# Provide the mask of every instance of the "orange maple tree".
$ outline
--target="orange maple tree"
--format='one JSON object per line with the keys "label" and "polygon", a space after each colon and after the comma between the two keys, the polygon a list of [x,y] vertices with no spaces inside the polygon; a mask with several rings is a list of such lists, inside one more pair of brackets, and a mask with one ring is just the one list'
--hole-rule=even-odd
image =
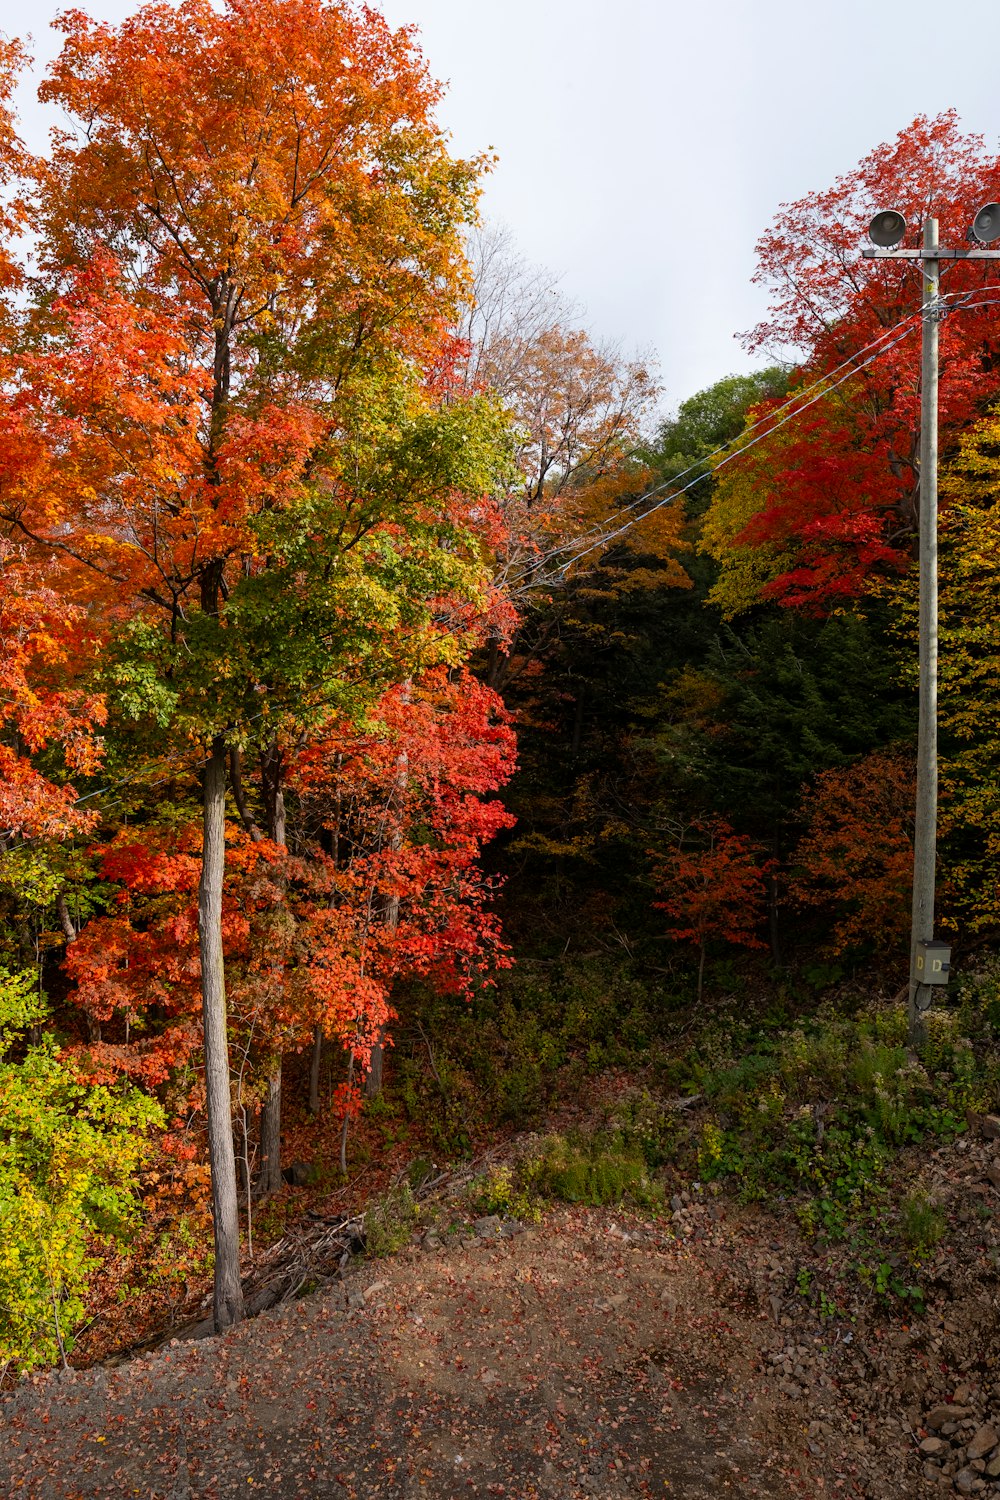
{"label": "orange maple tree", "polygon": [[407,30],[393,32],[375,11],[322,0],[233,0],[224,7],[188,0],[178,6],[148,5],[115,28],[71,10],[59,20],[66,41],[40,92],[69,117],[47,160],[34,163],[33,225],[47,294],[30,309],[0,428],[3,524],[35,560],[46,559],[52,588],[102,622],[105,671],[121,716],[203,763],[198,934],[216,1242],[216,1321],[221,1327],[241,1316],[224,977],[225,796],[231,749],[253,747],[272,759],[286,730],[354,713],[413,668],[454,654],[439,601],[476,592],[456,496],[481,491],[486,439],[462,449],[483,403],[435,415],[423,388],[447,342],[464,273],[460,230],[473,211],[479,163],[453,160],[431,116],[438,94]]}

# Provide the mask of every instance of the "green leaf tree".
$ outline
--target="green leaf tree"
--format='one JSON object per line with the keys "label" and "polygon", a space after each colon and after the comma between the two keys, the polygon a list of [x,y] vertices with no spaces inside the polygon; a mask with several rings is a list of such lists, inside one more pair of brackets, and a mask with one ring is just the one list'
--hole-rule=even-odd
{"label": "green leaf tree", "polygon": [[34,973],[0,971],[0,1377],[11,1367],[21,1370],[67,1357],[84,1312],[84,1300],[100,1242],[124,1235],[137,1217],[136,1177],[145,1157],[147,1132],[164,1122],[159,1104],[135,1089],[114,1090],[86,1081],[60,1053],[51,1034],[34,1043],[27,1036],[46,1016],[46,1006],[38,996]]}

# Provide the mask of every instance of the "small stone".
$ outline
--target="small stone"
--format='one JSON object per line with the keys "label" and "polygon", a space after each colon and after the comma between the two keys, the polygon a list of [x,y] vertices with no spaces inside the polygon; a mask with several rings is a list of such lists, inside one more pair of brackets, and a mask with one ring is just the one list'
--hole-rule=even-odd
{"label": "small stone", "polygon": [[367,1304],[375,1299],[381,1293],[386,1289],[387,1285],[386,1281],[376,1281],[362,1291],[363,1302]]}
{"label": "small stone", "polygon": [[967,1446],[967,1457],[970,1461],[981,1458],[992,1451],[1000,1441],[1000,1434],[995,1427],[987,1425],[979,1428]]}
{"label": "small stone", "polygon": [[970,1467],[965,1467],[954,1476],[954,1485],[960,1494],[968,1495],[974,1493],[983,1485],[977,1474]]}
{"label": "small stone", "polygon": [[680,1194],[676,1194],[671,1197],[670,1203],[672,1211],[676,1213],[683,1211],[684,1203],[683,1199]]}
{"label": "small stone", "polygon": [[985,1174],[992,1186],[1000,1192],[1000,1162],[993,1162],[987,1168]]}
{"label": "small stone", "polygon": [[615,1311],[619,1311],[626,1305],[627,1299],[626,1294],[616,1294],[606,1299],[595,1302],[595,1309],[602,1313],[609,1313]]}
{"label": "small stone", "polygon": [[995,1140],[1000,1140],[1000,1116],[992,1115],[986,1115],[983,1120],[981,1126],[982,1134],[986,1139]]}
{"label": "small stone", "polygon": [[315,1164],[300,1160],[296,1160],[283,1170],[282,1175],[285,1181],[294,1187],[304,1187],[313,1184],[318,1178],[318,1170]]}
{"label": "small stone", "polygon": [[928,1437],[919,1444],[919,1451],[928,1456],[938,1455],[946,1449],[947,1445],[938,1438],[932,1437]]}
{"label": "small stone", "polygon": [[948,1423],[952,1423],[967,1417],[971,1414],[969,1410],[946,1403],[934,1407],[926,1416],[924,1420],[926,1426],[935,1431],[939,1431]]}
{"label": "small stone", "polygon": [[433,1233],[429,1232],[425,1235],[422,1243],[425,1249],[429,1251],[434,1251],[440,1249],[442,1242],[439,1236]]}
{"label": "small stone", "polygon": [[477,1237],[484,1239],[494,1237],[500,1233],[501,1221],[499,1215],[491,1215],[475,1220],[474,1227]]}
{"label": "small stone", "polygon": [[1000,1477],[1000,1455],[996,1456],[987,1466],[985,1471],[988,1476],[992,1478]]}

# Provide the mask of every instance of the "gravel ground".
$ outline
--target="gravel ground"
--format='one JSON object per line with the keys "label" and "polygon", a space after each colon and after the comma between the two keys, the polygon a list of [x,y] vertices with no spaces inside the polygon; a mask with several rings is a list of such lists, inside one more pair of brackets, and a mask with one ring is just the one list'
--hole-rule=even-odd
{"label": "gravel ground", "polygon": [[[1000,1497],[1000,1251],[994,1214],[1000,1199],[1000,1148],[996,1138],[973,1137],[916,1158],[905,1170],[932,1192],[948,1218],[949,1235],[919,1272],[929,1298],[923,1310],[892,1309],[873,1292],[847,1291],[850,1250],[819,1251],[785,1218],[684,1193],[667,1224],[605,1210],[563,1210],[526,1229],[491,1219],[451,1236],[432,1232],[393,1258],[360,1263],[342,1282],[261,1315],[222,1337],[173,1343],[128,1364],[30,1377],[0,1402],[0,1500],[71,1500],[138,1495],[146,1500],[228,1500],[232,1496],[305,1497],[583,1497],[641,1496],[805,1500],[914,1500],[931,1493]],[[836,1316],[820,1312],[815,1289],[844,1287]],[[811,1300],[802,1294],[804,1271],[815,1282]]]}
{"label": "gravel ground", "polygon": [[24,1384],[0,1408],[5,1436],[0,1462],[0,1495],[56,1500],[127,1496],[159,1500],[221,1500],[229,1496],[325,1497],[502,1495],[511,1497],[680,1496],[703,1500],[729,1494],[771,1498],[814,1496],[824,1489],[822,1466],[809,1455],[802,1419],[775,1422],[775,1394],[761,1375],[771,1328],[767,1314],[720,1301],[717,1271],[704,1263],[702,1239],[678,1240],[602,1212],[566,1212],[514,1236],[491,1234],[366,1265],[347,1282],[247,1323],[222,1338],[173,1345],[116,1369],[50,1375]]}

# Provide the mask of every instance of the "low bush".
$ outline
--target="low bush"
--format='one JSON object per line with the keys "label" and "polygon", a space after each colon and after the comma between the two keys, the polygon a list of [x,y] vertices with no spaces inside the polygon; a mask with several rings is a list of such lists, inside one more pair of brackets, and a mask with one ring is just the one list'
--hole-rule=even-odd
{"label": "low bush", "polygon": [[619,1132],[599,1132],[593,1135],[574,1134],[566,1135],[553,1134],[543,1138],[521,1169],[532,1191],[547,1199],[593,1206],[618,1206],[625,1200],[641,1208],[654,1210],[662,1207],[664,1196],[662,1186],[651,1179],[645,1155],[637,1145],[628,1143]]}

